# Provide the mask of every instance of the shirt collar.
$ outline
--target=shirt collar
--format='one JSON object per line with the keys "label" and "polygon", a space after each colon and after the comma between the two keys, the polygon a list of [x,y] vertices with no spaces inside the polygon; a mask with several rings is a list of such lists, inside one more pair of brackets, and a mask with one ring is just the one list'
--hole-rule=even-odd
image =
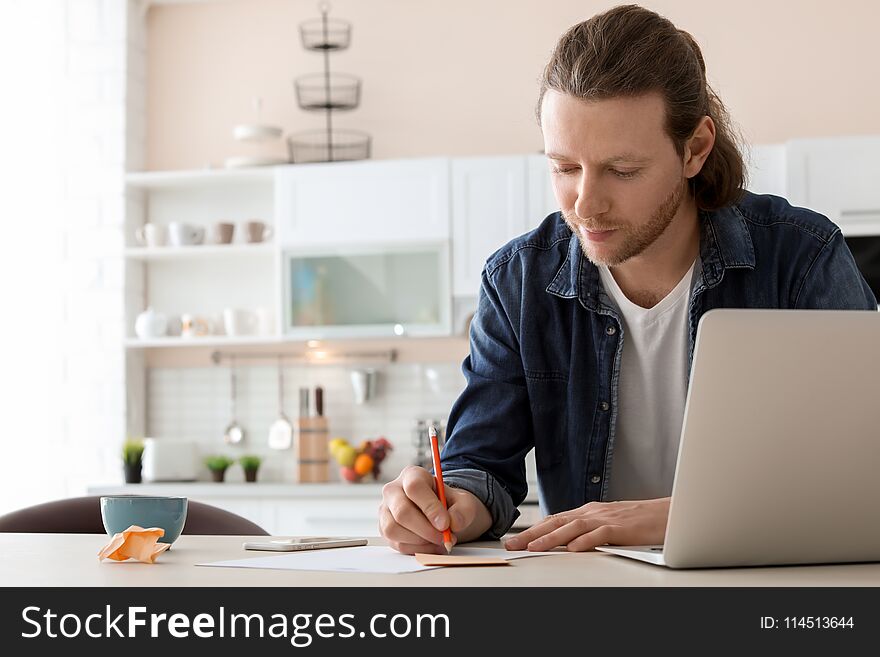
{"label": "shirt collar", "polygon": [[[701,230],[700,243],[701,275],[703,284],[709,289],[719,284],[727,268],[755,268],[754,246],[744,217],[736,205],[713,211],[699,211]],[[598,268],[583,255],[577,236],[572,233],[565,259],[546,289],[548,293],[564,298],[577,298],[585,308],[596,311],[598,307],[600,294],[605,294],[601,287]]]}

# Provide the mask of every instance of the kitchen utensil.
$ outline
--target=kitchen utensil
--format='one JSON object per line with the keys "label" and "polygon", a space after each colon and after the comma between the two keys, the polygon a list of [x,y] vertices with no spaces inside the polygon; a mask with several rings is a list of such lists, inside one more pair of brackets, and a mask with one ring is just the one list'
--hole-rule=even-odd
{"label": "kitchen utensil", "polygon": [[171,222],[168,226],[169,243],[173,246],[182,246],[203,244],[205,236],[205,226],[198,226],[181,222]]}
{"label": "kitchen utensil", "polygon": [[217,244],[230,244],[233,240],[235,224],[228,222],[218,222],[213,226],[214,236],[214,242]]}
{"label": "kitchen utensil", "polygon": [[205,318],[188,314],[184,314],[180,316],[181,324],[181,336],[186,338],[195,337],[202,337],[210,334],[210,325]]}
{"label": "kitchen utensil", "polygon": [[283,132],[281,127],[263,124],[240,124],[233,127],[233,138],[238,141],[255,142],[276,141],[280,139]]}
{"label": "kitchen utensil", "polygon": [[231,394],[230,398],[231,408],[231,420],[225,431],[224,437],[225,443],[236,445],[242,443],[245,437],[244,429],[239,425],[236,419],[236,378],[235,359],[233,355],[230,360],[230,386]]}
{"label": "kitchen utensil", "polygon": [[144,438],[143,467],[143,479],[148,482],[175,481],[196,481],[199,463],[197,446],[193,441],[166,437],[160,438],[149,438]]}
{"label": "kitchen utensil", "polygon": [[186,521],[188,502],[186,497],[175,496],[109,495],[100,497],[101,516],[106,531],[111,536],[127,529],[132,525],[147,528],[159,527],[166,531],[158,542],[171,544],[178,538],[182,531]]}
{"label": "kitchen utensil", "polygon": [[136,241],[142,246],[150,247],[163,246],[166,241],[165,227],[160,225],[147,223],[142,226],[137,228],[135,232]]}
{"label": "kitchen utensil", "polygon": [[135,333],[139,338],[144,339],[159,337],[166,335],[168,322],[166,316],[161,313],[154,311],[152,307],[149,307],[137,316],[135,323]]}
{"label": "kitchen utensil", "polygon": [[270,239],[273,234],[273,229],[265,224],[266,223],[256,220],[252,220],[245,223],[246,234],[246,238],[249,243],[259,243],[264,241]]}
{"label": "kitchen utensil", "polygon": [[281,359],[279,356],[278,361],[278,418],[270,425],[268,443],[270,448],[281,450],[290,448],[292,443],[293,427],[291,423],[284,413],[283,408],[283,372]]}
{"label": "kitchen utensil", "polygon": [[228,308],[223,310],[223,323],[225,330],[227,336],[232,336],[251,335],[257,332],[258,328],[258,318],[256,313],[250,311]]}
{"label": "kitchen utensil", "polygon": [[355,403],[360,405],[374,398],[376,393],[376,385],[377,371],[371,367],[364,369],[351,370],[351,381],[354,392]]}

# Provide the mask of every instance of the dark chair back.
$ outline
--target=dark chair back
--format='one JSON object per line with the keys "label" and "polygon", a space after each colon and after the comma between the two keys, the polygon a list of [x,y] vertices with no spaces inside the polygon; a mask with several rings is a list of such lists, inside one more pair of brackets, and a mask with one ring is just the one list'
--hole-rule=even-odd
{"label": "dark chair back", "polygon": [[[35,533],[79,533],[100,534],[105,533],[100,510],[100,496],[86,496],[58,500],[36,505],[8,513],[0,517],[0,532]],[[182,534],[267,536],[268,532],[244,517],[204,503],[189,500],[187,506],[187,516]]]}

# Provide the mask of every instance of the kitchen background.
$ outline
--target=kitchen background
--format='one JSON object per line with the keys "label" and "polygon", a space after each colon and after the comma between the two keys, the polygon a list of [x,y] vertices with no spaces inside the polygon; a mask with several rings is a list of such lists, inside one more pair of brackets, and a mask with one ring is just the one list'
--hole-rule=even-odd
{"label": "kitchen background", "polygon": [[[389,161],[382,178],[402,198],[385,201],[427,221],[439,205],[404,199],[407,176],[423,165],[425,189],[451,189],[452,238],[438,247],[410,239],[409,248],[438,257],[431,293],[451,310],[421,333],[408,326],[366,329],[356,321],[340,332],[286,331],[290,309],[282,302],[297,278],[289,272],[317,253],[335,265],[320,231],[369,246],[371,254],[395,253],[379,208],[366,202],[359,212],[379,238],[348,233],[345,225],[309,220],[294,228],[273,224],[297,178],[274,178],[267,167],[224,171],[228,157],[287,158],[284,140],[248,144],[232,138],[234,125],[277,125],[285,134],[323,127],[323,116],[298,108],[292,79],[322,70],[322,57],[301,47],[299,24],[320,15],[314,0],[14,0],[0,3],[0,79],[5,87],[0,119],[6,128],[0,171],[4,231],[0,246],[3,447],[7,473],[0,480],[0,513],[43,500],[113,489],[122,483],[120,448],[126,436],[191,441],[198,447],[198,479],[210,480],[200,458],[213,453],[263,455],[260,484],[294,482],[293,451],[270,451],[265,438],[278,413],[276,353],[284,353],[285,413],[296,420],[298,387],[324,387],[330,436],[359,441],[385,435],[395,447],[381,467],[383,481],[417,458],[413,432],[417,418],[444,419],[464,382],[459,366],[467,351],[466,325],[476,291],[474,265],[507,239],[468,223],[486,199],[455,199],[456,190],[483,177],[504,192],[512,181],[530,190],[512,226],[527,230],[551,210],[540,168],[541,139],[533,115],[538,76],[557,38],[569,26],[615,4],[583,0],[410,2],[403,0],[334,0],[330,16],[352,24],[351,48],[331,54],[331,70],[355,74],[364,83],[358,108],[335,116],[337,125],[364,131],[372,137],[372,161]],[[753,171],[762,191],[807,195],[791,174],[825,138],[878,134],[880,45],[872,32],[880,13],[875,3],[857,0],[788,2],[669,0],[647,3],[696,36],[708,64],[710,79],[754,148]],[[210,247],[189,259],[145,253],[134,236],[138,226],[188,219],[210,231],[217,220],[235,222],[235,249],[219,254]],[[821,160],[831,173],[843,170],[867,185],[877,178],[858,163],[880,160],[859,141],[845,141],[844,153]],[[225,307],[261,308],[268,331],[235,338],[223,335]],[[222,434],[231,417],[229,354],[250,354],[237,360],[237,419],[248,433],[244,446],[226,446]],[[144,341],[135,332],[136,318],[153,303],[168,317],[170,335]],[[311,187],[327,179],[354,190],[361,169],[319,164]],[[370,368],[378,372],[375,396],[357,405],[350,374]],[[180,322],[187,313],[214,324],[213,335],[182,343]],[[260,218],[276,230],[263,245],[243,244],[244,221]],[[461,220],[469,240],[468,271],[458,268]],[[221,486],[230,501],[242,476],[236,465]],[[387,295],[405,297],[410,276],[398,274]],[[263,512],[262,521],[283,532],[295,527]],[[290,250],[292,238],[309,245],[310,252]],[[271,496],[296,495],[291,489],[271,488]]]}

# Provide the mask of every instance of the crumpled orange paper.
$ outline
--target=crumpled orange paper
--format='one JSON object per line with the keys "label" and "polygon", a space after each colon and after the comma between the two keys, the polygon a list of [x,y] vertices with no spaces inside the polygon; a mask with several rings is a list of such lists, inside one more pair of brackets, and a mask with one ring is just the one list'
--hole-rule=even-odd
{"label": "crumpled orange paper", "polygon": [[107,558],[118,561],[124,561],[131,558],[144,563],[154,563],[157,556],[169,548],[170,544],[165,543],[157,544],[158,539],[164,536],[164,529],[155,527],[146,529],[136,525],[132,525],[120,533],[116,533],[108,544],[98,554],[100,560]]}

